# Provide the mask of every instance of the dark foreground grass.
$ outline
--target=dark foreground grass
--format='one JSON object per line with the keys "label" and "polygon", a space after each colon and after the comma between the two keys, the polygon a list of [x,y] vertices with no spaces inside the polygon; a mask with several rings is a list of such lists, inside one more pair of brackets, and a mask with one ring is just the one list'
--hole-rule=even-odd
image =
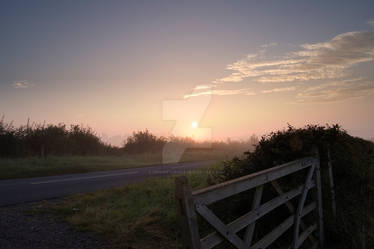
{"label": "dark foreground grass", "polygon": [[[59,203],[51,205],[49,209],[61,216],[79,230],[90,231],[102,236],[107,240],[111,241],[113,248],[153,249],[172,248],[178,248],[181,242],[177,238],[178,229],[177,224],[176,211],[174,195],[174,177],[166,177],[164,178],[152,178],[140,183],[96,192],[87,194],[81,194],[70,197]],[[217,170],[218,165],[211,168],[188,174],[189,183],[193,189],[201,188],[207,185],[207,175],[213,170]]]}
{"label": "dark foreground grass", "polygon": [[[122,169],[146,166],[148,166],[162,163],[162,159],[161,154],[149,154],[132,154],[120,156],[54,156],[42,158],[36,157],[30,158],[8,159],[0,158],[0,179],[22,178],[27,177],[47,176],[64,174],[81,173],[99,171]],[[212,151],[189,151],[184,154],[180,161],[183,162],[188,162],[210,160],[220,160],[227,159],[238,153],[230,151],[210,150]]]}

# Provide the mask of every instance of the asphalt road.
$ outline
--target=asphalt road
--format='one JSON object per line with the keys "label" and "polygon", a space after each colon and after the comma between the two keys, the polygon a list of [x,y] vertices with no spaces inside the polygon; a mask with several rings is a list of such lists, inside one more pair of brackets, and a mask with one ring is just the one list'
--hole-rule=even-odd
{"label": "asphalt road", "polygon": [[44,177],[28,178],[5,180],[0,180],[0,206],[4,206],[56,198],[78,193],[90,192],[101,189],[128,184],[137,182],[145,179],[149,177],[167,176],[177,174],[183,174],[189,171],[198,169],[210,165],[212,161],[195,162],[160,165],[138,168],[87,173]]}

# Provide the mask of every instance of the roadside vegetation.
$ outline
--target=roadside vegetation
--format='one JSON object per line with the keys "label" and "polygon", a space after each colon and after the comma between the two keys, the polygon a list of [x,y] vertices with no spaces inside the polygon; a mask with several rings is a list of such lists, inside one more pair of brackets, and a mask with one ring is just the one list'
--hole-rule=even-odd
{"label": "roadside vegetation", "polygon": [[[207,171],[196,172],[188,175],[189,182],[193,189],[201,188],[206,186],[242,176],[299,158],[311,155],[311,151],[317,146],[320,155],[321,161],[325,235],[327,248],[361,249],[374,248],[374,143],[351,136],[337,125],[333,126],[308,126],[298,129],[290,126],[287,130],[275,132],[263,137],[253,152],[246,152],[243,158],[234,158],[230,160],[225,160],[221,165]],[[101,235],[113,242],[113,248],[132,248],[136,249],[151,248],[177,248],[181,242],[178,236],[178,226],[175,213],[174,184],[172,177],[147,180],[137,184],[69,197],[60,203],[52,204],[52,210],[60,215],[78,229],[87,230]],[[336,187],[337,219],[333,219],[326,175],[327,149],[330,149]],[[214,207],[215,213],[224,219],[228,216],[233,216],[241,211],[241,207],[248,207],[248,199],[239,197]],[[287,209],[277,209],[277,213],[269,217],[265,216],[263,223],[256,228],[255,241],[262,233],[261,227],[268,228],[281,217],[289,214]],[[285,244],[283,240],[288,238],[283,236],[275,245],[282,249]],[[287,184],[291,184],[293,181],[280,183],[287,189]]]}
{"label": "roadside vegetation", "polygon": [[[262,138],[254,151],[245,153],[246,157],[241,159],[237,158],[225,162],[223,169],[209,179],[214,183],[225,181],[262,170],[303,157],[312,155],[314,148],[318,150],[321,162],[322,183],[326,248],[333,248],[360,249],[374,248],[374,142],[351,136],[338,125],[324,126],[309,125],[303,128],[295,128],[290,126],[285,130],[274,132]],[[337,211],[337,219],[333,218],[331,206],[331,197],[329,191],[329,183],[327,175],[327,153],[329,149],[334,176]],[[281,209],[272,220],[267,220],[268,224],[274,221],[283,214]],[[291,185],[294,179],[291,179],[287,182],[283,182],[284,186]],[[238,206],[247,201],[248,200],[238,200]]]}
{"label": "roadside vegetation", "polygon": [[[18,178],[45,176],[80,173],[110,170],[114,170],[150,166],[163,163],[161,153],[141,153],[137,154],[128,154],[117,156],[55,156],[39,157],[17,158],[0,158],[0,180]],[[187,150],[183,155],[179,162],[210,161],[219,161],[234,157],[235,153],[231,152],[216,150],[201,151]]]}
{"label": "roadside vegetation", "polygon": [[[152,178],[139,183],[134,184],[121,187],[117,187],[92,193],[75,195],[67,198],[61,202],[47,205],[47,211],[56,213],[65,219],[77,229],[80,230],[93,232],[107,240],[112,242],[112,248],[156,249],[161,249],[178,248],[181,244],[179,237],[179,229],[177,224],[176,211],[174,196],[174,181],[173,177],[165,177],[163,178]],[[217,170],[218,165],[208,169],[204,169],[191,173],[187,174],[190,184],[193,189],[198,189],[207,186],[207,177],[212,171]]]}
{"label": "roadside vegetation", "polygon": [[98,135],[91,128],[80,125],[73,125],[69,127],[64,124],[28,124],[17,127],[10,123],[5,122],[3,117],[0,121],[0,179],[6,179],[23,177],[46,176],[62,174],[79,173],[147,166],[162,163],[162,154],[164,146],[169,143],[175,146],[180,146],[187,149],[179,161],[186,162],[212,160],[223,160],[238,156],[248,149],[253,149],[258,140],[255,136],[243,141],[229,141],[197,142],[190,138],[172,137],[158,137],[147,130],[135,132],[124,141],[122,146],[118,147],[104,143]]}

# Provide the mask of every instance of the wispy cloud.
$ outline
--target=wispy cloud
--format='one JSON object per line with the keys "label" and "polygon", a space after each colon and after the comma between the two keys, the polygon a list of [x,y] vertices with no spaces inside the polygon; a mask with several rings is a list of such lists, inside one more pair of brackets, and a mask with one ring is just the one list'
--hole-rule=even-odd
{"label": "wispy cloud", "polygon": [[[261,45],[257,53],[247,55],[246,57],[227,65],[226,69],[232,72],[226,76],[220,78],[213,81],[209,84],[197,86],[192,94],[185,95],[186,98],[209,94],[216,95],[228,95],[243,94],[250,95],[276,93],[293,91],[297,91],[295,95],[296,102],[300,103],[307,102],[327,102],[365,96],[372,93],[374,86],[374,82],[370,82],[366,81],[362,78],[353,78],[352,67],[361,63],[374,61],[374,31],[356,31],[340,34],[325,42],[313,43],[308,43],[300,45],[299,50],[291,52],[279,57],[274,57],[266,56],[267,48],[277,46],[277,43],[272,43]],[[226,83],[233,83],[244,82],[240,85],[246,84],[245,79],[250,79],[250,83],[265,83],[272,84],[283,83],[283,87],[275,87],[268,89],[257,90],[257,94],[248,88],[232,89],[234,85],[230,85],[229,90]],[[370,25],[374,24],[374,21],[369,21]]]}
{"label": "wispy cloud", "polygon": [[263,60],[256,56],[252,55],[244,59],[239,60],[227,66],[227,69],[235,72],[216,81],[221,83],[230,82],[240,82],[247,78],[253,78],[253,80],[264,83],[269,82],[283,82],[302,81],[340,78],[346,76],[346,69],[363,62],[374,61],[374,32],[368,31],[358,31],[356,32],[350,32],[341,34],[326,42],[301,45],[301,49],[280,59],[272,60]]}
{"label": "wispy cloud", "polygon": [[16,81],[12,83],[12,87],[18,89],[24,89],[29,88],[34,86],[34,84],[29,82],[25,80],[21,81]]}
{"label": "wispy cloud", "polygon": [[246,95],[255,95],[255,93],[250,91],[247,89],[241,89],[223,90],[215,90],[210,89],[210,90],[201,91],[199,92],[195,92],[191,94],[185,95],[184,98],[197,97],[197,96],[206,95],[235,95],[239,94]]}
{"label": "wispy cloud", "polygon": [[273,43],[264,44],[259,47],[264,48],[265,48],[277,46],[279,44],[275,42],[271,42]]}
{"label": "wispy cloud", "polygon": [[358,78],[345,79],[337,81],[327,82],[329,83],[324,83],[314,86],[308,87],[303,90],[305,92],[310,92],[322,90],[328,87],[343,86],[341,85],[355,84],[359,83],[363,81],[363,79],[362,77],[358,77]]}
{"label": "wispy cloud", "polygon": [[368,96],[374,94],[374,86],[373,82],[367,82],[363,81],[359,78],[355,79],[331,82],[329,83],[307,88],[301,92],[297,94],[296,99],[296,103],[309,103],[313,102],[316,103],[335,102],[342,101],[347,99],[363,97]]}
{"label": "wispy cloud", "polygon": [[284,92],[291,91],[295,91],[296,89],[296,87],[294,86],[290,87],[278,88],[276,88],[265,90],[260,91],[265,94],[270,93]]}
{"label": "wispy cloud", "polygon": [[201,90],[210,89],[216,86],[212,85],[198,85],[193,89],[196,90]]}

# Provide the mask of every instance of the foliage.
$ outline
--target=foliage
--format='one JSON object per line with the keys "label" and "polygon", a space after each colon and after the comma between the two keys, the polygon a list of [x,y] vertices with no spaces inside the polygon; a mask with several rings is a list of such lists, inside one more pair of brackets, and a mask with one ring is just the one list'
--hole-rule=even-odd
{"label": "foliage", "polygon": [[132,136],[128,137],[126,142],[124,146],[124,151],[128,153],[136,153],[153,152],[153,153],[161,151],[166,143],[166,139],[163,137],[158,137],[154,135],[147,130],[143,131],[134,132]]}
{"label": "foliage", "polygon": [[58,124],[41,124],[33,123],[16,127],[11,123],[4,122],[4,117],[0,119],[0,157],[12,158],[19,157],[27,157],[64,156],[70,155],[77,156],[121,155],[126,154],[133,154],[156,153],[161,154],[164,147],[168,142],[175,146],[179,146],[188,149],[193,149],[199,151],[216,150],[225,151],[225,155],[230,155],[250,149],[251,151],[258,142],[257,136],[253,135],[248,140],[240,141],[231,140],[223,141],[196,141],[189,137],[176,137],[172,136],[168,138],[152,134],[149,130],[139,131],[135,132],[124,141],[123,147],[118,147],[107,144],[102,141],[95,131],[88,127],[73,124],[69,127],[62,123]]}
{"label": "foliage", "polygon": [[241,153],[247,150],[253,150],[255,146],[258,142],[258,138],[253,134],[248,140],[234,141],[236,140],[227,139],[227,141],[197,141],[189,137],[181,137],[171,136],[167,138],[163,137],[162,136],[158,137],[147,130],[144,131],[138,131],[133,133],[124,143],[124,151],[131,154],[136,153],[143,153],[147,152],[154,153],[160,153],[163,149],[166,144],[171,144],[175,147],[185,148],[189,150],[201,151],[214,150],[220,150],[232,155],[235,152],[239,152]]}
{"label": "foliage", "polygon": [[0,157],[24,157],[56,155],[91,155],[118,154],[118,150],[109,145],[104,144],[92,129],[84,127],[80,125],[71,125],[68,129],[65,124],[59,124],[55,125],[51,124],[28,124],[25,126],[16,127],[11,123],[5,123],[3,118],[0,121]]}
{"label": "foliage", "polygon": [[[210,181],[214,183],[224,181],[255,172],[310,155],[317,146],[321,161],[324,198],[324,212],[327,243],[333,244],[341,248],[374,248],[374,207],[373,203],[374,193],[374,143],[348,135],[339,125],[328,126],[309,125],[303,128],[296,128],[289,126],[286,130],[275,132],[263,137],[253,152],[247,152],[244,159],[235,158],[224,163],[224,168],[218,173],[210,177]],[[327,157],[328,148],[330,150],[336,188],[336,196],[338,211],[336,221],[332,219],[328,182],[326,175]]]}

